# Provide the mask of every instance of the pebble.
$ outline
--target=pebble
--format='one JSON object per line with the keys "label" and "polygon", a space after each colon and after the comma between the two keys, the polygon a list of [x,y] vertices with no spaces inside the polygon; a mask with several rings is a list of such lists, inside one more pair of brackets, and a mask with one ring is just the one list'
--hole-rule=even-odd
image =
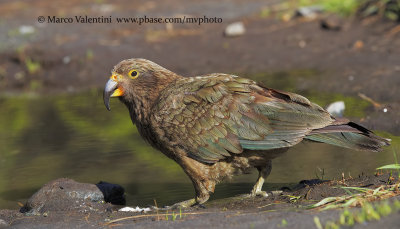
{"label": "pebble", "polygon": [[243,23],[241,22],[236,22],[229,24],[225,29],[224,34],[225,36],[230,37],[240,36],[244,34],[245,34],[245,27]]}
{"label": "pebble", "polygon": [[299,47],[301,48],[305,48],[307,44],[304,40],[301,40],[299,43]]}
{"label": "pebble", "polygon": [[323,12],[323,7],[320,5],[315,5],[311,6],[301,7],[297,9],[296,14],[297,17],[302,17],[310,19],[313,19],[317,17],[317,15]]}
{"label": "pebble", "polygon": [[71,59],[71,57],[69,56],[65,56],[65,58],[64,56],[62,60],[63,64],[67,64],[70,63]]}
{"label": "pebble", "polygon": [[329,113],[335,117],[342,117],[345,109],[345,105],[344,101],[337,101],[328,105],[327,110]]}
{"label": "pebble", "polygon": [[353,45],[353,49],[355,50],[359,50],[363,48],[364,46],[364,42],[360,40],[357,40]]}
{"label": "pebble", "polygon": [[19,28],[19,33],[23,35],[30,34],[31,34],[35,32],[35,28],[33,26],[25,25],[21,25]]}

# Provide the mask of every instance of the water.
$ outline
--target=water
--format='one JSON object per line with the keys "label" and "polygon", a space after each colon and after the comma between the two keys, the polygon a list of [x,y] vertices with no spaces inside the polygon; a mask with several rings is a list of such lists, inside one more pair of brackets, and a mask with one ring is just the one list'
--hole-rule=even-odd
{"label": "water", "polygon": [[[152,204],[155,198],[159,205],[169,204],[194,197],[194,192],[191,182],[177,164],[152,148],[142,140],[136,129],[131,123],[127,109],[117,100],[111,100],[112,111],[108,112],[103,105],[101,91],[93,90],[82,94],[39,97],[0,97],[0,208],[19,209],[18,202],[22,203],[44,184],[56,178],[67,177],[80,182],[96,183],[100,181],[105,181],[122,185],[126,191],[128,204],[144,206]],[[265,189],[270,190],[296,183],[304,179],[322,178],[329,179],[341,177],[342,172],[356,176],[361,173],[372,174],[378,166],[393,163],[393,147],[379,153],[353,151],[324,144],[302,143],[294,147],[281,157],[273,160],[273,169]],[[250,175],[237,176],[231,183],[223,183],[217,186],[216,192],[211,198],[222,198],[249,192],[257,176],[255,171]],[[324,105],[332,101],[325,101],[324,98],[330,99],[339,97],[356,104],[355,108],[349,108],[346,112],[356,117],[363,114],[363,110],[356,98],[349,98],[338,95],[326,96],[308,92],[309,96],[317,98]],[[391,136],[398,148],[400,137]]]}

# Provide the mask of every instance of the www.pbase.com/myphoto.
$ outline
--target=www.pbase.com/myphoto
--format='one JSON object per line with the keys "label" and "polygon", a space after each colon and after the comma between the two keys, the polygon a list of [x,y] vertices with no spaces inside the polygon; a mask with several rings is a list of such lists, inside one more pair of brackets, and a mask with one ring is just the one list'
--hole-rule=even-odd
{"label": "www.pbase.com/myphoto", "polygon": [[399,228],[400,199],[399,195],[400,107],[399,87],[400,61],[400,2],[393,0],[315,0],[303,1],[281,0],[170,1],[84,0],[57,1],[43,0],[32,1],[4,0],[0,2],[0,159],[0,227],[25,228],[250,228]]}

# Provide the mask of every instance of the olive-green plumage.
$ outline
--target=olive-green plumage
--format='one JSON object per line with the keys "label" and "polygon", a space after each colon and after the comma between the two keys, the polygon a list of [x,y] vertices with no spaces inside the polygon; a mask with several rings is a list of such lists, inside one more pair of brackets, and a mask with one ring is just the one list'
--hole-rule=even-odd
{"label": "olive-green plumage", "polygon": [[[195,201],[184,202],[180,205],[206,202],[215,185],[225,177],[230,177],[236,172],[255,167],[260,171],[260,177],[251,194],[265,194],[261,189],[262,184],[270,170],[270,160],[292,146],[306,139],[359,150],[379,151],[382,146],[388,145],[388,140],[378,137],[368,130],[345,119],[336,119],[322,108],[299,95],[263,87],[252,80],[231,75],[215,73],[196,77],[182,77],[150,61],[143,59],[128,59],[117,64],[112,73],[118,80],[110,80],[105,89],[104,98],[107,108],[110,95],[118,88],[123,92],[119,99],[127,105],[132,119],[142,136],[163,153],[180,164],[193,182],[197,195]],[[129,76],[136,70],[135,77]]]}

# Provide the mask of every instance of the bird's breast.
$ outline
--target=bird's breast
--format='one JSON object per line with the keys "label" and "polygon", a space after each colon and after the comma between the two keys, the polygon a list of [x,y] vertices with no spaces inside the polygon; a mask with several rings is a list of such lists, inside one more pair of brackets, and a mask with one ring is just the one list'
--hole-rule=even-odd
{"label": "bird's breast", "polygon": [[138,131],[144,140],[145,139],[151,146],[160,151],[168,157],[174,160],[178,157],[175,152],[174,148],[176,144],[172,141],[165,137],[165,135],[164,131],[156,126],[152,126],[151,124],[136,123],[136,124]]}

